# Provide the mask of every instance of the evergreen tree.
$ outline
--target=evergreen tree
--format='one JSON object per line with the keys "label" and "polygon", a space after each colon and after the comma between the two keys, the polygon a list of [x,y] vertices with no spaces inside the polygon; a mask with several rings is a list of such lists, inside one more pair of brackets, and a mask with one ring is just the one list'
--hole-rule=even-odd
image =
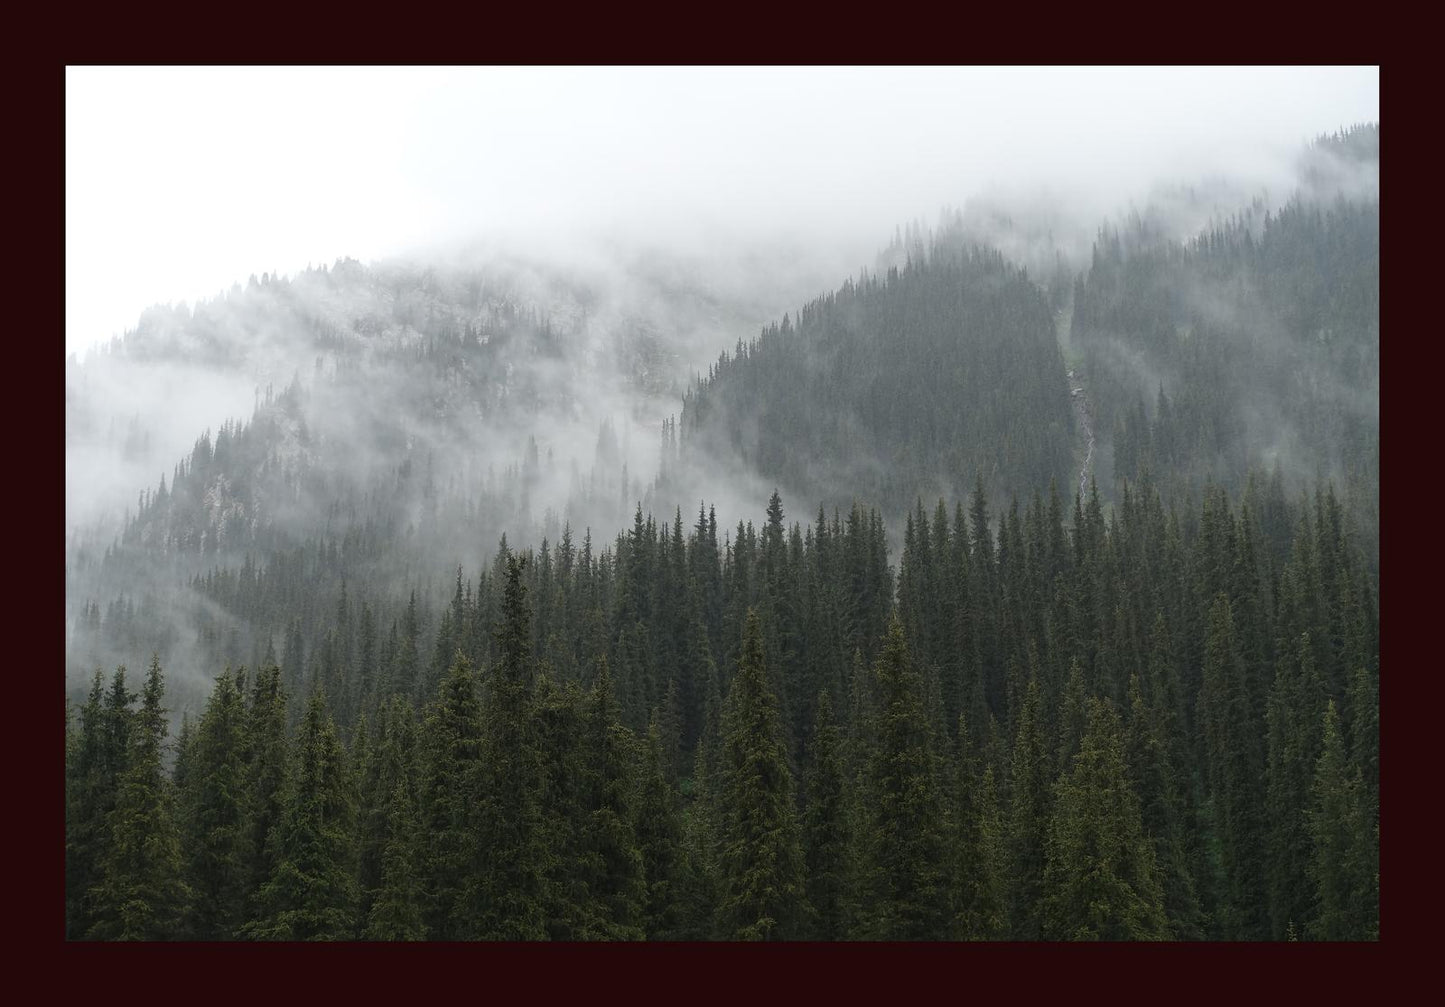
{"label": "evergreen tree", "polygon": [[183,833],[187,881],[193,894],[185,930],[190,940],[231,940],[246,917],[248,844],[247,821],[245,711],[244,700],[229,669],[217,679],[195,734],[188,760],[184,793]]}
{"label": "evergreen tree", "polygon": [[1323,747],[1315,773],[1309,822],[1313,847],[1312,874],[1316,887],[1315,915],[1309,930],[1316,940],[1378,940],[1378,898],[1371,847],[1372,839],[1360,769],[1350,762],[1333,699],[1327,707],[1323,723]]}
{"label": "evergreen tree", "polygon": [[1009,817],[1008,916],[1011,938],[1017,940],[1040,940],[1043,935],[1042,907],[1046,866],[1049,824],[1053,811],[1053,762],[1045,745],[1043,729],[1039,719],[1040,693],[1037,681],[1031,679],[1026,691],[1013,751],[1010,777],[1011,799]]}
{"label": "evergreen tree", "polygon": [[275,832],[284,815],[287,789],[290,778],[290,748],[286,734],[287,696],[284,690],[282,669],[273,662],[259,669],[253,682],[243,735],[246,746],[245,773],[245,840],[241,847],[245,860],[245,889],[248,893],[246,918],[253,921],[260,916],[259,896],[262,889],[275,872],[278,861]]}
{"label": "evergreen tree", "polygon": [[1001,826],[992,766],[984,764],[975,754],[964,717],[961,713],[958,728],[959,753],[952,852],[957,887],[954,923],[956,935],[963,940],[998,940],[1005,932],[1004,908],[1005,904],[1003,852],[1000,831]]}
{"label": "evergreen tree", "polygon": [[473,815],[482,747],[481,711],[475,676],[470,662],[462,655],[457,655],[442,685],[439,699],[430,709],[422,729],[420,796],[421,847],[417,869],[422,891],[422,911],[428,937],[434,940],[459,940],[465,936],[461,921],[462,900],[471,853]]}
{"label": "evergreen tree", "polygon": [[531,649],[531,614],[522,577],[525,561],[508,554],[501,622],[494,634],[499,657],[484,685],[482,707],[482,757],[478,764],[479,798],[472,826],[473,844],[465,911],[469,936],[494,940],[531,940],[547,938],[547,881],[554,852],[548,849],[539,796],[543,763],[535,735],[532,701],[534,670]]}
{"label": "evergreen tree", "polygon": [[1205,776],[1212,803],[1216,833],[1219,838],[1224,879],[1221,913],[1225,936],[1239,941],[1266,937],[1267,888],[1264,875],[1265,841],[1263,797],[1264,763],[1261,741],[1264,733],[1253,719],[1243,663],[1236,646],[1229,599],[1221,593],[1210,606],[1198,707],[1204,743]]}
{"label": "evergreen tree", "polygon": [[131,733],[126,769],[119,778],[116,802],[108,817],[108,847],[102,858],[99,882],[93,890],[95,917],[88,936],[103,940],[164,940],[176,937],[191,893],[183,880],[180,838],[174,818],[171,786],[162,769],[163,744],[167,732],[163,699],[164,683],[158,657],[153,657]]}
{"label": "evergreen tree", "polygon": [[584,873],[595,914],[584,933],[585,938],[615,940],[639,940],[645,937],[641,923],[647,893],[643,859],[634,829],[634,807],[632,769],[635,743],[630,731],[621,724],[605,659],[601,661],[587,714],[585,751],[588,781],[587,817],[583,834]]}
{"label": "evergreen tree", "polygon": [[876,746],[871,757],[867,797],[872,807],[867,838],[873,872],[875,922],[872,937],[885,940],[939,939],[948,929],[950,879],[947,872],[945,817],[928,717],[924,710],[921,681],[912,664],[900,621],[891,619],[886,642],[874,669],[880,703],[875,730]]}
{"label": "evergreen tree", "polygon": [[1312,849],[1308,823],[1311,789],[1322,745],[1321,727],[1326,699],[1316,668],[1309,633],[1300,636],[1295,649],[1281,654],[1269,700],[1267,716],[1270,883],[1269,891],[1272,937],[1283,940],[1289,925],[1303,926],[1312,917],[1315,889],[1310,874]]}
{"label": "evergreen tree", "polygon": [[84,938],[96,920],[92,893],[100,881],[101,862],[110,845],[109,827],[119,788],[119,781],[129,763],[134,712],[129,708],[134,697],[125,686],[125,668],[119,667],[113,675],[109,691],[104,690],[101,672],[96,670],[87,702],[81,707],[79,728],[74,751],[68,763],[66,837],[66,934],[69,939]]}
{"label": "evergreen tree", "polygon": [[660,728],[655,722],[650,727],[643,749],[635,831],[637,847],[641,855],[645,896],[642,927],[648,940],[668,940],[681,939],[683,887],[680,883],[685,866],[682,831],[675,791],[666,780]]}
{"label": "evergreen tree", "polygon": [[717,913],[718,935],[731,940],[793,939],[801,935],[806,916],[803,860],[794,806],[792,778],[787,767],[778,708],[767,682],[761,627],[756,611],[747,613],[738,668],[727,697],[724,713],[719,845],[721,890]]}
{"label": "evergreen tree", "polygon": [[1125,751],[1130,785],[1139,798],[1143,828],[1152,844],[1163,890],[1165,912],[1173,937],[1183,940],[1197,940],[1203,937],[1203,919],[1184,841],[1182,798],[1161,735],[1164,716],[1158,708],[1151,710],[1146,707],[1137,675],[1130,679],[1130,715],[1125,738]]}
{"label": "evergreen tree", "polygon": [[312,691],[303,719],[283,815],[275,830],[276,868],[260,893],[261,917],[242,929],[245,936],[265,940],[349,940],[355,935],[356,902],[354,823],[355,803],[354,782],[321,691]]}
{"label": "evergreen tree", "polygon": [[808,900],[816,915],[814,933],[819,940],[834,941],[848,937],[847,902],[851,895],[851,836],[839,731],[833,720],[831,702],[825,689],[818,694],[813,734],[809,745],[805,795],[804,838]]}
{"label": "evergreen tree", "polygon": [[417,847],[417,824],[413,809],[413,801],[405,779],[397,779],[388,802],[388,824],[386,841],[382,853],[382,865],[380,889],[370,908],[365,934],[366,939],[388,941],[412,941],[425,939],[426,931],[422,916],[422,888],[415,865],[415,854]]}
{"label": "evergreen tree", "polygon": [[1056,940],[1153,940],[1169,938],[1153,848],[1143,828],[1138,799],[1129,783],[1118,716],[1106,701],[1095,699],[1090,702],[1088,729],[1069,773],[1060,781],[1050,830],[1043,907],[1045,937]]}

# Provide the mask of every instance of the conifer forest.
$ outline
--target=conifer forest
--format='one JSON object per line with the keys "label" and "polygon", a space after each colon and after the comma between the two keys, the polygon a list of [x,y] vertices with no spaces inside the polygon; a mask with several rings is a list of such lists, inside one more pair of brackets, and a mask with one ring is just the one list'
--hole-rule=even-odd
{"label": "conifer forest", "polygon": [[765,251],[730,270],[626,250],[599,266],[506,256],[337,262],[237,284],[213,299],[151,307],[122,335],[66,360],[64,938],[78,941],[1377,941],[1380,934],[1379,124],[1298,137],[1289,189],[1178,187],[1077,225],[983,197],[876,235],[871,258],[825,277]]}

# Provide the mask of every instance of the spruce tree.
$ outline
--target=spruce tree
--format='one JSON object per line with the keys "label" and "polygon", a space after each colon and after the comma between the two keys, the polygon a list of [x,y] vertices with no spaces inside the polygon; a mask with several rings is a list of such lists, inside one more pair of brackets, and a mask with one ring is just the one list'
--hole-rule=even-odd
{"label": "spruce tree", "polygon": [[1293,648],[1282,650],[1267,708],[1267,785],[1269,821],[1269,899],[1273,938],[1283,940],[1291,923],[1301,928],[1312,917],[1315,889],[1310,874],[1312,848],[1308,825],[1311,790],[1322,742],[1321,726],[1327,698],[1315,667],[1313,647],[1308,633],[1302,634]]}
{"label": "spruce tree", "polygon": [[542,761],[536,737],[532,699],[535,672],[531,649],[531,614],[522,577],[525,561],[508,554],[500,625],[494,633],[499,657],[484,684],[482,704],[482,757],[478,764],[478,802],[471,829],[473,843],[465,906],[468,937],[495,940],[536,940],[548,937],[546,906],[548,878],[554,853],[547,845],[540,799]]}
{"label": "spruce tree", "polygon": [[912,664],[900,621],[891,618],[884,648],[874,668],[879,700],[875,731],[876,745],[870,757],[867,798],[872,808],[866,840],[873,877],[875,923],[872,938],[887,940],[941,940],[948,936],[950,879],[948,875],[944,808],[929,721],[924,706],[921,681]]}
{"label": "spruce tree", "polygon": [[993,767],[977,756],[970,738],[964,715],[960,713],[958,728],[959,751],[952,844],[953,868],[956,884],[954,926],[956,937],[965,940],[997,940],[1005,933],[1004,854]]}
{"label": "spruce tree", "polygon": [[356,853],[353,833],[355,810],[354,779],[346,764],[341,745],[321,691],[314,690],[306,706],[282,816],[274,835],[276,866],[260,894],[261,917],[242,929],[245,936],[265,940],[339,941],[353,939],[356,928]]}
{"label": "spruce tree", "polygon": [[129,706],[134,697],[125,687],[125,670],[122,666],[115,671],[109,691],[104,689],[101,671],[96,670],[87,702],[81,707],[75,750],[68,764],[66,835],[66,936],[71,939],[84,938],[96,919],[92,892],[100,881],[101,862],[110,845],[109,832],[110,818],[119,790],[119,781],[129,762],[132,725],[135,715]]}
{"label": "spruce tree", "polygon": [[667,783],[660,727],[654,722],[649,728],[642,752],[635,832],[637,847],[641,855],[645,898],[643,906],[643,928],[648,940],[673,940],[682,938],[683,906],[685,892],[681,883],[685,866],[682,829],[675,789]]}
{"label": "spruce tree", "polygon": [[191,893],[184,882],[180,837],[175,823],[171,785],[162,768],[164,741],[167,731],[163,701],[164,683],[158,657],[153,657],[131,734],[127,766],[119,781],[115,805],[108,817],[108,846],[101,860],[100,880],[93,891],[95,918],[88,936],[103,940],[164,940],[176,937]]}
{"label": "spruce tree", "polygon": [[251,922],[260,916],[259,896],[263,887],[273,874],[278,863],[275,832],[284,814],[291,759],[286,730],[288,702],[282,679],[282,669],[273,662],[259,669],[253,682],[243,735],[246,746],[245,769],[245,843],[241,846],[245,860],[245,887],[248,894],[246,917]]}
{"label": "spruce tree", "polygon": [[246,917],[248,848],[247,821],[245,711],[243,698],[229,669],[218,678],[196,731],[187,764],[183,838],[187,869],[186,878],[194,896],[187,919],[186,935],[193,940],[231,940]]}
{"label": "spruce tree", "polygon": [[777,702],[767,684],[761,626],[756,612],[749,609],[745,621],[739,665],[727,697],[724,711],[719,845],[720,899],[717,910],[718,935],[729,940],[793,939],[800,936],[806,916],[803,860],[794,804],[792,779],[787,766]]}
{"label": "spruce tree", "polygon": [[417,872],[421,882],[423,913],[428,938],[435,940],[458,940],[466,936],[461,919],[463,895],[472,852],[472,827],[482,745],[481,709],[472,664],[459,653],[450,668],[436,703],[430,708],[421,732],[419,796],[421,839]]}
{"label": "spruce tree", "polygon": [[1205,776],[1214,813],[1215,830],[1220,842],[1224,881],[1221,914],[1225,937],[1238,940],[1262,939],[1267,933],[1267,886],[1264,873],[1266,834],[1264,823],[1264,766],[1262,725],[1254,723],[1243,663],[1236,644],[1229,600],[1221,593],[1210,606],[1198,707],[1204,743]]}
{"label": "spruce tree", "polygon": [[602,659],[585,720],[586,816],[582,839],[583,871],[593,912],[583,935],[587,939],[636,940],[643,939],[642,916],[647,892],[643,861],[634,829],[635,810],[632,770],[635,742],[630,731],[621,724],[608,669]]}
{"label": "spruce tree", "polygon": [[818,693],[814,726],[808,749],[808,764],[805,789],[804,840],[808,900],[815,913],[814,934],[819,940],[834,941],[848,937],[846,904],[851,895],[851,844],[848,798],[842,761],[840,733],[833,720],[832,708],[827,691]]}
{"label": "spruce tree", "polygon": [[1182,799],[1162,737],[1164,715],[1158,707],[1152,710],[1146,706],[1138,677],[1131,676],[1129,693],[1130,711],[1125,740],[1125,752],[1130,784],[1139,798],[1143,827],[1152,844],[1163,890],[1165,912],[1173,937],[1183,940],[1199,940],[1203,935],[1203,919],[1185,844]]}
{"label": "spruce tree", "polygon": [[1350,762],[1334,700],[1329,701],[1323,720],[1323,746],[1315,773],[1308,825],[1313,843],[1312,876],[1316,886],[1315,915],[1308,931],[1314,939],[1330,941],[1378,939],[1378,898],[1371,854],[1372,836],[1360,768]]}
{"label": "spruce tree", "polygon": [[393,941],[416,941],[426,939],[426,930],[422,916],[422,888],[416,867],[417,823],[413,809],[413,800],[405,779],[398,778],[392,790],[387,805],[387,833],[381,856],[381,883],[369,911],[364,936],[370,940]]}
{"label": "spruce tree", "polygon": [[1053,760],[1045,742],[1040,716],[1040,692],[1037,681],[1031,680],[1027,686],[1012,755],[1010,779],[1011,797],[1007,832],[1009,853],[1007,875],[1009,932],[1013,940],[1040,940],[1043,935],[1042,906],[1047,855],[1048,830],[1053,811]]}
{"label": "spruce tree", "polygon": [[1056,805],[1050,828],[1043,909],[1045,938],[1056,940],[1156,940],[1170,937],[1153,848],[1143,828],[1138,799],[1129,782],[1119,718],[1107,700],[1090,700],[1088,727],[1072,766],[1057,787]]}

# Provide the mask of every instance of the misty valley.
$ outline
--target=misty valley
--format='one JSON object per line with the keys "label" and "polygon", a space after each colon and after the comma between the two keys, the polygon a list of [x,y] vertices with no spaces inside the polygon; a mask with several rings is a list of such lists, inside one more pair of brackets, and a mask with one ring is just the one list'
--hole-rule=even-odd
{"label": "misty valley", "polygon": [[1224,180],[1160,187],[1143,203],[1103,215],[999,194],[879,234],[864,268],[769,245],[668,254],[637,242],[555,257],[478,248],[261,274],[208,300],[151,307],[129,331],[65,362],[65,936],[68,940],[299,941],[1366,941],[1379,940],[1379,126],[1369,122],[1300,143],[1288,192]]}

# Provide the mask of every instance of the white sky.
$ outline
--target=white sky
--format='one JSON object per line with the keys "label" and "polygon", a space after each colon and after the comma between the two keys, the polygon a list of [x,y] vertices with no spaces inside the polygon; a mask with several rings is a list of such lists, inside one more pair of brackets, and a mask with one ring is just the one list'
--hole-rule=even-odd
{"label": "white sky", "polygon": [[878,248],[909,218],[930,219],[990,184],[1047,185],[1075,194],[1103,214],[1163,177],[1187,182],[1226,169],[1268,180],[1308,138],[1379,115],[1379,71],[1371,67],[1323,69],[448,69],[182,69],[68,68],[66,78],[66,351],[74,352],[130,328],[148,304],[207,298],[262,271],[289,273],[348,255],[364,261],[476,236],[556,243],[580,233],[612,228],[641,239],[697,245],[717,239],[782,236]]}

